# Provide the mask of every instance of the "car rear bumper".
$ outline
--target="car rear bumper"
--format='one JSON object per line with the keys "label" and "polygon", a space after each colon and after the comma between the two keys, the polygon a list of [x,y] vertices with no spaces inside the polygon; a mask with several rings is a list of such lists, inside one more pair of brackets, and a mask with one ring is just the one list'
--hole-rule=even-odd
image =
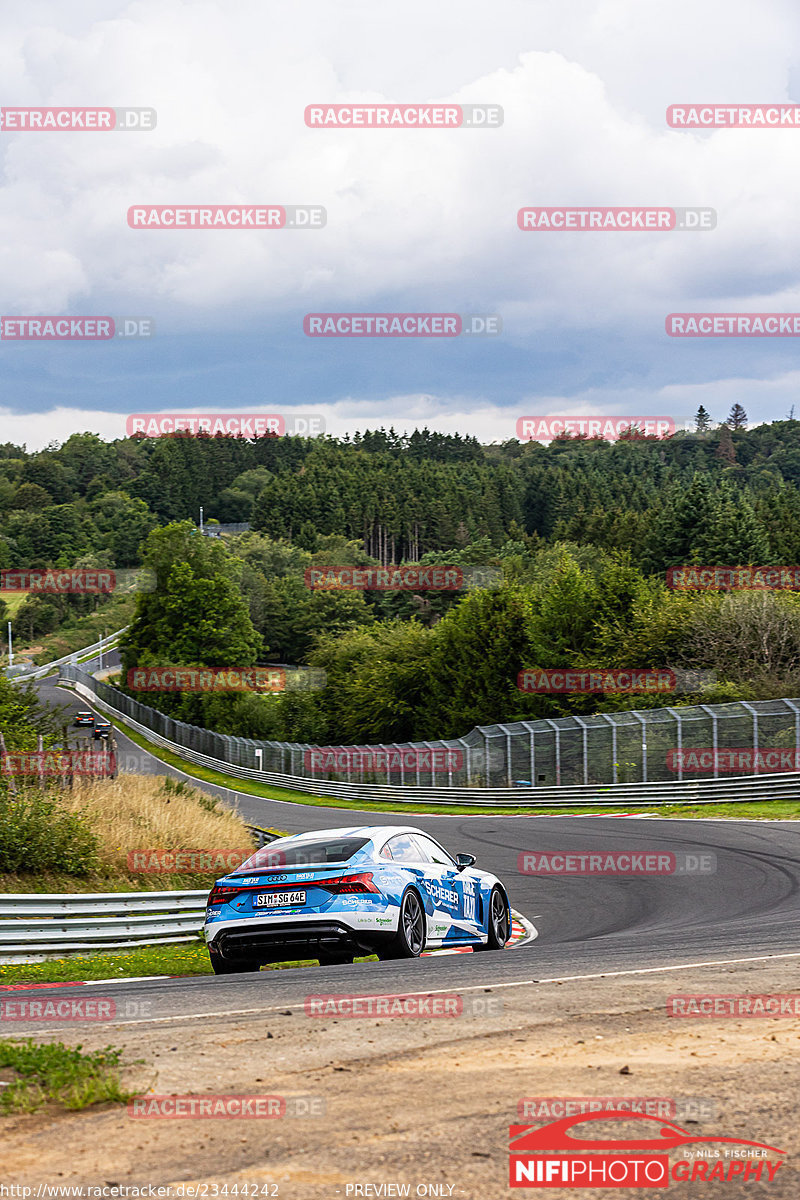
{"label": "car rear bumper", "polygon": [[317,958],[321,954],[370,954],[380,945],[390,941],[396,934],[390,930],[356,930],[334,916],[311,921],[295,922],[265,922],[251,921],[224,927],[217,932],[214,925],[206,928],[209,952],[228,961],[257,958],[263,963],[278,962],[293,958]]}

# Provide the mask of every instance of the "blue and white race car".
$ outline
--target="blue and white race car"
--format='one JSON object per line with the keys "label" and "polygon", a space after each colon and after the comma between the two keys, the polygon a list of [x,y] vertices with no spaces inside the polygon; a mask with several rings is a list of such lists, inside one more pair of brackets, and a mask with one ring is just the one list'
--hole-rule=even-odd
{"label": "blue and white race car", "polygon": [[475,857],[469,853],[453,857],[428,835],[405,825],[331,829],[277,839],[261,849],[236,870],[218,881],[209,895],[204,931],[213,968],[217,975],[258,970],[261,965],[293,958],[317,958],[322,964],[352,962],[355,956],[377,954],[381,959],[417,957],[426,949],[468,945],[477,950],[503,949],[510,932],[510,905],[505,887],[496,876],[473,868]]}

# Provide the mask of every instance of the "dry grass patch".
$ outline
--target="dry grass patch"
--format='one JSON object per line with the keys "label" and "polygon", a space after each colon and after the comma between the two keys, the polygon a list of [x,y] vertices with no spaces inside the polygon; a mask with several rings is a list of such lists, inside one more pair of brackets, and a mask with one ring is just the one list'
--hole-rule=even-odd
{"label": "dry grass patch", "polygon": [[233,810],[222,806],[218,798],[162,776],[144,776],[121,774],[115,779],[76,782],[74,789],[59,792],[58,807],[81,816],[91,828],[98,841],[97,856],[102,867],[113,872],[129,872],[129,852],[145,850],[254,850],[251,837],[241,817]]}

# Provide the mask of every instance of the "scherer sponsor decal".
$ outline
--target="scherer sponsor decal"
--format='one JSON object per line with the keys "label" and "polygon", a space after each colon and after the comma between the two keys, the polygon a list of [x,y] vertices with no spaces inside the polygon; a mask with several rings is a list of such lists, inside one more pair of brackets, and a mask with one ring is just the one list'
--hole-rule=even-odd
{"label": "scherer sponsor decal", "polygon": [[422,749],[411,747],[376,747],[329,746],[309,748],[304,751],[304,766],[306,770],[328,772],[417,770],[436,773],[462,769],[464,764],[463,750],[446,747],[434,747]]}
{"label": "scherer sponsor decal", "polygon": [[668,751],[666,761],[668,770],[675,772],[723,772],[732,774],[795,772],[800,772],[800,751],[793,749],[763,747],[758,749],[752,747],[728,748],[699,747],[691,749],[673,749]]}
{"label": "scherer sponsor decal", "polygon": [[523,874],[544,875],[595,876],[610,875],[614,876],[649,875],[660,876],[715,873],[717,861],[714,852],[693,852],[637,851],[626,850],[622,851],[577,851],[543,852],[521,851],[518,856],[518,871]]}
{"label": "scherer sponsor decal", "polygon": [[673,590],[800,590],[800,566],[710,566],[686,565],[670,567],[666,572],[666,586]]}
{"label": "scherer sponsor decal", "polygon": [[732,1018],[759,1017],[800,1017],[800,993],[790,994],[710,994],[676,995],[668,997],[666,1007],[667,1017],[728,1017]]}
{"label": "scherer sponsor decal", "polygon": [[[576,1188],[668,1187],[671,1182],[740,1181],[746,1183],[771,1183],[782,1166],[784,1151],[766,1143],[737,1138],[693,1133],[663,1119],[617,1110],[585,1115],[570,1116],[543,1126],[513,1125],[509,1128],[510,1142],[509,1186],[514,1187]],[[592,1137],[592,1121],[639,1123],[639,1137]],[[587,1125],[585,1133],[573,1133],[574,1126]],[[682,1156],[672,1163],[668,1152],[679,1152]]]}
{"label": "scherer sponsor decal", "polygon": [[566,668],[547,669],[520,670],[517,679],[517,686],[520,691],[528,693],[602,693],[611,692],[634,693],[659,693],[677,691],[677,674],[669,668],[637,668],[598,670],[582,670]]}

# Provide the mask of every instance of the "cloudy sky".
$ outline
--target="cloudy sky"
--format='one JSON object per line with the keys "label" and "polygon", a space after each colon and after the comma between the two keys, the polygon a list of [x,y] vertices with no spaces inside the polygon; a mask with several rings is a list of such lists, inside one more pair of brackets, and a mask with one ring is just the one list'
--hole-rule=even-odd
{"label": "cloudy sky", "polygon": [[[800,103],[800,37],[792,0],[572,0],[562,7],[546,0],[408,2],[157,0],[135,3],[33,2],[0,11],[0,68],[3,106],[153,106],[159,120],[154,132],[1,132],[0,314],[149,316],[157,333],[150,339],[101,343],[0,341],[0,439],[39,447],[81,429],[121,437],[129,412],[319,412],[336,435],[383,424],[406,430],[422,424],[491,441],[515,436],[516,417],[534,414],[668,414],[681,424],[703,403],[717,421],[739,400],[755,422],[784,418],[795,402],[799,370],[796,338],[669,339],[663,324],[668,312],[800,312],[800,128],[672,131],[664,116],[670,103]],[[516,212],[527,205],[711,206],[719,217],[711,232],[520,232]],[[309,103],[481,102],[503,106],[504,124],[492,129],[311,129],[303,121]],[[503,318],[500,337],[425,339],[309,338],[302,332],[305,313],[318,312],[487,312]],[[327,209],[327,226],[316,230],[129,229],[126,210],[142,204],[313,204]]]}

